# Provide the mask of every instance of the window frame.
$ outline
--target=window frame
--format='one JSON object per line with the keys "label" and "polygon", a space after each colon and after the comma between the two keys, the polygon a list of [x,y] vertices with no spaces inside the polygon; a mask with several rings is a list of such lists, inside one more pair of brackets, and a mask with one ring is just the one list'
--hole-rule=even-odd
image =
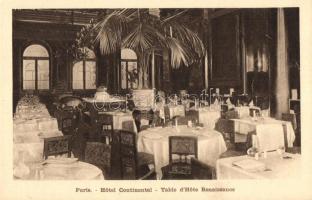
{"label": "window frame", "polygon": [[[138,64],[138,56],[136,51],[132,49],[128,48],[122,48],[120,51],[120,61],[119,78],[120,76],[119,81],[120,89],[123,90],[139,89],[140,87],[140,71]],[[138,75],[137,80],[137,87],[135,88],[131,88],[130,85],[131,85],[129,81],[128,82],[129,70],[129,64],[130,62],[134,62],[136,63],[136,67]],[[125,72],[126,80],[126,88],[123,88],[123,81],[121,77],[123,73],[122,69],[122,65],[123,61],[125,63],[125,67],[126,73]],[[134,56],[135,54],[135,58],[123,58],[122,53],[124,51],[128,51],[134,54],[132,55]]]}
{"label": "window frame", "polygon": [[[30,43],[24,46],[22,53],[21,72],[21,87],[22,91],[33,91],[38,92],[42,91],[42,92],[46,91],[50,91],[51,89],[51,55],[49,49],[46,45],[39,43]],[[35,62],[35,88],[33,89],[24,89],[24,60],[34,60]],[[47,60],[49,65],[48,70],[49,68],[49,78],[48,80],[49,84],[49,88],[47,89],[38,89],[38,62],[39,60],[43,60],[45,61]],[[47,51],[48,55],[48,57],[44,57],[28,56],[24,56],[25,50],[32,45],[38,45],[42,47]]]}
{"label": "window frame", "polygon": [[[96,90],[98,77],[97,71],[98,72],[97,62],[97,58],[96,57],[94,58],[82,58],[84,59],[74,61],[72,66],[71,69],[72,74],[71,77],[71,86],[72,90],[77,91],[87,91]],[[95,88],[87,89],[86,88],[86,62],[90,62],[91,61],[95,63]],[[83,88],[78,89],[74,89],[73,86],[74,80],[74,76],[73,69],[76,63],[79,63],[77,62],[82,62],[83,72]]]}
{"label": "window frame", "polygon": [[[138,60],[136,59],[121,59],[120,64],[121,67],[121,63],[124,62],[126,63],[126,88],[120,88],[123,89],[138,89],[140,80],[139,76],[138,74],[137,81],[137,88],[131,88],[129,87],[128,74],[129,72],[128,67],[128,63],[131,62],[136,62],[137,66],[137,71],[139,74],[138,67]],[[120,80],[121,83],[120,84],[122,87],[122,80]],[[121,74],[122,73],[121,69],[120,72]],[[120,73],[120,78],[121,76],[121,75]]]}

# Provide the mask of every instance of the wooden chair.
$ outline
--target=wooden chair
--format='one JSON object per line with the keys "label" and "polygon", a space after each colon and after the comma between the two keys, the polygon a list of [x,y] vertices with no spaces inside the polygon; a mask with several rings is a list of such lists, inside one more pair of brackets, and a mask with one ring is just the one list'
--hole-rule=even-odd
{"label": "wooden chair", "polygon": [[67,154],[68,157],[71,157],[72,148],[71,147],[71,136],[67,136],[61,136],[46,138],[44,140],[44,148],[43,155],[46,160],[49,156],[56,156],[64,154]]}
{"label": "wooden chair", "polygon": [[180,118],[177,116],[170,116],[170,108],[168,106],[164,106],[164,125],[167,126],[171,123],[174,123],[175,119],[176,118]]}
{"label": "wooden chair", "polygon": [[84,161],[88,163],[92,164],[100,168],[102,171],[105,177],[105,179],[110,179],[111,169],[111,154],[112,150],[111,145],[109,145],[99,142],[87,142],[86,145],[85,149],[85,153],[84,157],[85,157]]}
{"label": "wooden chair", "polygon": [[228,110],[230,111],[225,112],[225,119],[238,119],[239,117],[237,111],[233,110]]}
{"label": "wooden chair", "polygon": [[104,141],[106,144],[110,144],[112,141],[112,135],[114,134],[113,117],[113,116],[108,114],[98,113],[96,119],[95,118],[96,127],[98,135],[100,141]]}
{"label": "wooden chair", "polygon": [[164,112],[165,122],[170,121],[170,116],[171,118],[170,114],[170,110],[168,106],[164,106]]}
{"label": "wooden chair", "polygon": [[235,130],[234,121],[227,119],[225,119],[219,118],[215,125],[215,130],[223,134],[223,135],[226,140],[230,140],[231,143],[234,143],[234,138]]}
{"label": "wooden chair", "polygon": [[80,116],[79,105],[83,104],[82,99],[78,97],[74,96],[65,96],[59,100],[56,111],[55,111],[54,115],[57,119],[59,128],[63,133],[67,135],[69,134],[73,134],[73,131],[76,129],[80,119]]}
{"label": "wooden chair", "polygon": [[164,179],[192,179],[191,160],[190,162],[191,157],[193,157],[197,158],[197,139],[196,137],[186,136],[170,136],[169,139],[169,165],[166,166],[162,168],[163,178]]}
{"label": "wooden chair", "polygon": [[222,104],[221,107],[221,118],[225,118],[225,114],[229,109],[228,110],[228,105],[224,104]]}
{"label": "wooden chair", "polygon": [[121,178],[125,180],[146,179],[152,178],[156,175],[154,169],[149,169],[149,165],[154,165],[154,157],[153,155],[141,152],[137,152],[136,143],[136,134],[132,132],[128,131],[121,130],[116,134],[118,135],[119,151],[120,160]]}
{"label": "wooden chair", "polygon": [[196,179],[209,180],[215,178],[215,172],[213,168],[204,163],[193,157],[191,159],[191,169],[192,179]]}
{"label": "wooden chair", "polygon": [[250,108],[249,110],[249,114],[251,117],[255,117],[260,116],[260,109]]}
{"label": "wooden chair", "polygon": [[140,132],[141,124],[141,112],[139,110],[135,110],[132,112],[132,116],[135,122],[137,129],[138,132]]}

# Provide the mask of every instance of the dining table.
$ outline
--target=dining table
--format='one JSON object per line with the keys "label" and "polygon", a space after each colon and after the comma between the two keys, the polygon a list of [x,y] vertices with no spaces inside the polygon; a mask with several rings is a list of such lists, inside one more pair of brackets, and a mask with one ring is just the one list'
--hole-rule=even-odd
{"label": "dining table", "polygon": [[253,156],[247,155],[232,157],[223,158],[218,160],[216,166],[216,171],[217,179],[221,180],[232,179],[295,179],[300,178],[301,174],[301,154],[293,154],[285,152],[271,151],[273,152],[268,152],[266,156],[262,156],[257,159]]}
{"label": "dining table", "polygon": [[197,108],[198,112],[199,123],[203,124],[203,126],[208,128],[213,129],[215,128],[215,125],[218,120],[221,116],[221,111],[219,109],[215,109],[211,107],[202,107],[198,109]]}
{"label": "dining table", "polygon": [[101,169],[92,164],[80,161],[76,158],[57,157],[59,158],[50,158],[46,160],[36,161],[38,162],[20,162],[14,167],[13,172],[13,176],[15,179],[28,180],[105,180],[104,176]]}
{"label": "dining table", "polygon": [[132,115],[132,112],[128,111],[124,112],[116,111],[114,112],[105,112],[105,114],[110,115],[113,117],[113,122],[114,130],[125,130],[130,131],[136,133],[138,132],[136,127],[135,122]]}
{"label": "dining table", "polygon": [[154,155],[155,166],[155,170],[157,174],[157,178],[161,180],[162,174],[161,168],[169,164],[169,136],[195,136],[198,140],[198,159],[206,164],[211,166],[215,166],[217,160],[221,154],[227,150],[225,142],[221,134],[215,130],[207,128],[199,127],[190,127],[182,125],[178,126],[166,127],[156,127],[147,129],[143,131],[138,134],[137,143],[137,147],[139,152],[149,153]]}
{"label": "dining table", "polygon": [[14,168],[16,168],[20,162],[26,163],[33,162],[38,162],[43,159],[43,155],[44,139],[49,137],[62,136],[63,134],[58,128],[57,120],[51,116],[50,116],[46,106],[39,101],[39,97],[34,95],[26,95],[20,99],[17,105],[16,110],[13,117],[13,152]]}
{"label": "dining table", "polygon": [[[171,119],[178,116],[180,117],[184,117],[185,115],[185,106],[183,105],[167,105],[169,110],[169,115],[170,119]],[[165,119],[165,113],[164,108],[165,110],[164,106],[160,106],[156,105],[156,110],[159,111],[159,117],[163,119]]]}
{"label": "dining table", "polygon": [[293,143],[295,139],[295,133],[293,128],[291,122],[287,121],[279,120],[269,117],[245,117],[247,118],[235,119],[230,119],[235,122],[234,123],[235,136],[234,139],[236,143],[242,142],[246,142],[247,137],[248,133],[252,132],[253,131],[259,130],[259,126],[264,127],[263,124],[270,125],[271,123],[272,127],[272,128],[267,128],[267,131],[271,133],[272,134],[276,134],[275,130],[277,130],[273,128],[273,125],[275,128],[277,123],[281,126],[285,126],[286,129],[278,129],[281,131],[286,131],[286,135],[287,145],[289,147],[293,147]]}

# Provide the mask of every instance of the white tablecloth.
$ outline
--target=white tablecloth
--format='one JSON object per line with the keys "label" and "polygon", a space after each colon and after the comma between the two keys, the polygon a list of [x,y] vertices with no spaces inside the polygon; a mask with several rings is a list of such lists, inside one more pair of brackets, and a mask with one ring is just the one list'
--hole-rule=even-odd
{"label": "white tablecloth", "polygon": [[14,167],[16,167],[19,162],[38,162],[43,159],[43,148],[44,144],[43,139],[46,138],[58,136],[63,136],[62,132],[58,130],[57,120],[49,115],[48,111],[45,105],[44,105],[39,102],[39,98],[35,96],[29,97],[24,97],[19,101],[13,121],[13,143]]}
{"label": "white tablecloth", "polygon": [[256,134],[254,138],[253,137],[254,144],[253,146],[257,148],[261,151],[269,151],[276,150],[280,148],[285,146],[284,137],[284,132],[282,124],[260,124],[256,126]]}
{"label": "white tablecloth", "polygon": [[226,146],[224,140],[222,136],[219,132],[207,128],[197,129],[193,128],[189,128],[186,126],[178,126],[178,129],[170,127],[163,128],[159,127],[153,128],[148,129],[141,132],[138,137],[138,152],[144,152],[149,153],[154,155],[155,163],[155,168],[158,178],[161,178],[162,176],[161,168],[169,163],[169,136],[177,135],[186,136],[196,136],[198,139],[198,159],[203,162],[211,166],[215,166],[216,161],[222,153],[226,151]]}
{"label": "white tablecloth", "polygon": [[14,155],[14,159],[19,160],[23,159],[26,161],[39,161],[37,160],[43,157],[43,146],[44,144],[43,139],[46,138],[58,136],[63,136],[62,132],[58,131],[47,131],[43,133],[44,132],[34,131],[29,131],[31,132],[18,133],[14,133],[14,140],[13,147]]}
{"label": "white tablecloth", "polygon": [[33,180],[103,180],[105,179],[101,170],[97,167],[91,164],[79,161],[75,161],[77,162],[62,164],[50,164],[42,165],[39,163],[29,163],[23,166],[24,170],[29,172],[22,175],[24,176],[19,177],[18,169],[15,169],[15,177],[22,179]]}
{"label": "white tablecloth", "polygon": [[131,112],[105,112],[105,114],[108,114],[113,116],[113,125],[115,130],[125,130],[132,131],[136,133],[137,133],[137,128],[136,126]]}
{"label": "white tablecloth", "polygon": [[[167,106],[169,107],[169,111],[170,119],[171,119],[176,116],[184,117],[185,115],[185,107],[182,105],[177,105],[175,106]],[[158,111],[160,111],[159,116],[163,119],[165,118],[164,109],[164,107],[163,107]]]}
{"label": "white tablecloth", "polygon": [[47,118],[47,117],[45,118],[34,119],[28,120],[14,120],[13,123],[13,128],[14,132],[20,132],[37,131],[42,131],[42,132],[54,130],[58,130],[58,126],[57,121],[55,118]]}
{"label": "white tablecloth", "polygon": [[247,106],[240,106],[242,107],[237,107],[233,108],[235,109],[236,112],[237,110],[238,116],[239,118],[243,118],[251,116],[250,115],[250,108]]}
{"label": "white tablecloth", "polygon": [[[295,139],[295,134],[291,122],[278,120],[271,118],[259,118],[256,120],[251,119],[253,118],[245,118],[243,119],[231,119],[234,121],[235,125],[235,142],[246,142],[247,134],[252,131],[256,130],[257,125],[266,124],[277,124],[286,125],[287,137],[287,141],[288,147],[293,147],[293,143]],[[272,131],[272,135],[276,132]]]}
{"label": "white tablecloth", "polygon": [[267,158],[261,158],[257,161],[264,164],[266,170],[252,171],[247,170],[237,166],[233,166],[233,162],[241,161],[247,159],[255,159],[247,156],[241,156],[224,158],[217,161],[217,168],[216,166],[217,174],[217,179],[279,179],[296,178],[300,178],[301,166],[301,155],[295,154],[284,153],[284,157],[288,156],[292,158],[281,158],[281,156],[275,152],[271,152],[267,154]]}
{"label": "white tablecloth", "polygon": [[216,123],[221,116],[220,110],[215,110],[203,108],[199,109],[198,108],[199,116],[199,123],[202,123],[204,126],[205,127],[212,129],[214,129]]}

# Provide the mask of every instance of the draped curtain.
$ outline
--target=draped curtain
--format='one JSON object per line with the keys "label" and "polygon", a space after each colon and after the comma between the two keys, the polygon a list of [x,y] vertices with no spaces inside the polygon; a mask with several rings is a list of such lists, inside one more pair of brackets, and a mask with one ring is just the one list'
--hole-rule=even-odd
{"label": "draped curtain", "polygon": [[276,101],[276,118],[280,119],[282,113],[287,113],[289,110],[288,106],[289,92],[289,68],[288,64],[287,47],[287,36],[285,20],[285,16],[284,9],[282,8],[278,8],[277,17],[277,64],[276,83],[275,87]]}

